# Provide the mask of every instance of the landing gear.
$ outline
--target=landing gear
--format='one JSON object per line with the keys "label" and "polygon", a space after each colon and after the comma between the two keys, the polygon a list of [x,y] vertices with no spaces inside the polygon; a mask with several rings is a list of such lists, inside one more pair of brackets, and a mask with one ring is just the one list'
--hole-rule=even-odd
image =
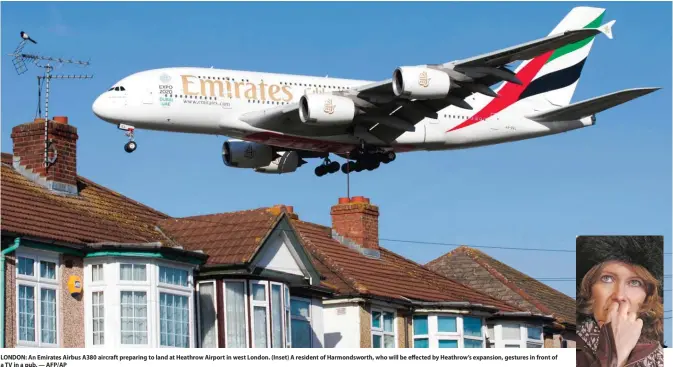
{"label": "landing gear", "polygon": [[137,144],[134,140],[134,132],[135,128],[133,126],[122,124],[118,125],[118,127],[121,131],[122,130],[126,131],[125,135],[129,137],[129,141],[124,145],[124,150],[128,153],[132,153],[137,148]]}
{"label": "landing gear", "polygon": [[355,161],[350,161],[342,165],[341,170],[343,173],[354,172],[360,172],[364,170],[372,171],[380,167],[380,163],[387,164],[395,160],[396,156],[395,152],[391,151],[377,151],[372,151],[363,153],[359,150]]}
{"label": "landing gear", "polygon": [[131,153],[136,149],[137,145],[134,141],[130,141],[124,145],[124,148],[127,153]]}
{"label": "landing gear", "polygon": [[331,174],[337,172],[339,169],[340,165],[338,162],[334,161],[330,161],[329,158],[325,158],[324,162],[320,166],[316,167],[315,171],[315,175],[319,177],[323,176],[327,174]]}

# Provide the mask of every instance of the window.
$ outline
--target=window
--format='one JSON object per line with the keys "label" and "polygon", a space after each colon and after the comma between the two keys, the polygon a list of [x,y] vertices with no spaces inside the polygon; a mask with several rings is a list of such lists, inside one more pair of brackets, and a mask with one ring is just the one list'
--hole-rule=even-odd
{"label": "window", "polygon": [[243,348],[247,347],[247,313],[245,305],[246,286],[244,281],[226,281],[224,285],[225,287],[225,321],[226,325],[225,344],[227,348]]}
{"label": "window", "polygon": [[99,282],[104,281],[104,279],[103,264],[95,264],[93,265],[92,266],[92,282]]}
{"label": "window", "polygon": [[294,348],[310,348],[312,344],[311,312],[311,301],[308,299],[293,297],[291,299],[291,326],[292,338],[291,343]]}
{"label": "window", "polygon": [[283,293],[283,289],[282,284],[272,283],[271,286],[271,307],[272,333],[272,348],[283,348],[283,338],[284,334],[283,319],[284,315],[283,308],[284,304],[282,299]]}
{"label": "window", "polygon": [[164,292],[160,292],[160,346],[181,347],[185,348],[189,346],[189,312],[188,297]]}
{"label": "window", "polygon": [[373,308],[371,313],[372,347],[375,348],[396,348],[395,328],[394,326],[395,314],[389,311],[385,311]]}
{"label": "window", "polygon": [[17,256],[16,277],[16,298],[18,314],[17,321],[17,333],[18,345],[37,347],[46,346],[58,346],[58,327],[59,323],[57,310],[59,289],[58,276],[58,267],[57,254],[49,255],[36,252],[19,252]]}
{"label": "window", "polygon": [[199,345],[203,348],[215,348],[218,346],[217,333],[217,315],[215,281],[209,282],[202,282],[197,285],[199,311],[198,315],[199,319],[200,341]]}
{"label": "window", "polygon": [[251,302],[252,316],[253,348],[264,348],[268,347],[268,326],[269,313],[268,306],[269,302],[267,296],[267,284],[259,281],[251,281]]}
{"label": "window", "polygon": [[413,348],[429,348],[429,337],[428,316],[424,315],[414,315],[412,323],[413,325]]}
{"label": "window", "polygon": [[127,344],[144,345],[148,344],[148,327],[147,292],[141,291],[120,291],[121,323],[121,344]]}
{"label": "window", "polygon": [[[489,336],[492,340],[493,347],[500,348],[543,348],[544,341],[542,327],[534,325],[529,325],[521,323],[509,322],[505,322],[493,325],[489,325]],[[492,339],[490,334],[493,333]]]}
{"label": "window", "polygon": [[447,314],[413,315],[413,348],[484,348],[484,343],[483,322],[481,318],[473,316],[463,316]]}
{"label": "window", "polygon": [[104,292],[100,291],[92,292],[92,319],[93,341],[94,345],[104,345],[104,309]]}
{"label": "window", "polygon": [[147,281],[146,270],[146,264],[140,264],[134,263],[132,264],[120,264],[120,280],[125,281]]}

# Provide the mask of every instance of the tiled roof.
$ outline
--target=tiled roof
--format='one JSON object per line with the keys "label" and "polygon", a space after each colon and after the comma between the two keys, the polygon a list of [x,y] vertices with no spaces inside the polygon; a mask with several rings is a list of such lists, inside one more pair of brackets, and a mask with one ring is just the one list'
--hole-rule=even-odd
{"label": "tiled roof", "polygon": [[560,322],[575,325],[575,319],[576,301],[572,298],[487,255],[480,251],[466,246],[462,246],[426,264],[428,268],[441,274],[461,282],[469,286],[480,290],[492,296],[524,310],[537,313],[552,314]]}
{"label": "tiled roof", "polygon": [[[381,259],[371,259],[332,238],[330,228],[292,218],[290,222],[299,236],[309,255],[309,259],[324,278],[321,282],[322,286],[331,288],[339,295],[369,295],[404,301],[408,299],[427,301],[450,301],[467,302],[497,307],[504,311],[522,311],[503,302],[476,291],[436,273],[389,251],[381,249]],[[250,261],[274,226],[280,219],[281,211],[275,207],[250,210],[161,220],[159,224],[165,234],[188,250],[202,249],[209,256],[206,265],[244,264]]]}
{"label": "tiled roof", "polygon": [[278,219],[278,215],[267,208],[260,209],[178,218],[165,219],[158,222],[165,234],[188,250],[202,250],[209,255],[206,265],[240,264],[249,262],[258,249],[264,239],[271,230]]}
{"label": "tiled roof", "polygon": [[380,247],[380,259],[369,258],[330,237],[330,228],[294,219],[293,224],[312,256],[332,272],[327,278],[342,285],[337,288],[339,294],[351,294],[356,293],[400,300],[443,301],[468,302],[497,307],[502,311],[513,312],[521,310],[438,274],[421,265]]}
{"label": "tiled roof", "polygon": [[168,216],[78,175],[77,182],[80,191],[78,196],[68,196],[54,193],[24,177],[12,168],[12,154],[2,153],[1,189],[2,201],[0,229],[23,236],[31,236],[82,245],[89,243],[106,242],[141,243],[160,241],[166,241],[162,234],[155,230],[155,222]]}

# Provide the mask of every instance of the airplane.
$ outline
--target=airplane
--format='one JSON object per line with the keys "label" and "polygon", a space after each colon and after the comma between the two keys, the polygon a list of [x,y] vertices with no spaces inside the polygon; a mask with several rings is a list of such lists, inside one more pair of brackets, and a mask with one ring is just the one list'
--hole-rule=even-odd
{"label": "airplane", "polygon": [[[398,153],[463,149],[547,136],[595,125],[597,113],[656,91],[661,88],[631,88],[574,103],[570,103],[596,35],[603,34],[611,40],[614,21],[601,25],[605,9],[593,7],[574,7],[547,37],[465,59],[436,64],[402,66],[395,69],[390,79],[377,81],[193,67],[175,67],[146,70],[127,76],[96,98],[92,106],[93,114],[125,131],[129,139],[124,148],[129,154],[136,149],[135,129],[228,136],[222,147],[222,159],[226,166],[277,174],[294,172],[312,157],[324,160],[314,170],[318,177],[341,171],[345,173],[376,169],[395,160]],[[347,160],[344,164],[329,159],[331,153]],[[513,71],[509,64],[521,62]]]}

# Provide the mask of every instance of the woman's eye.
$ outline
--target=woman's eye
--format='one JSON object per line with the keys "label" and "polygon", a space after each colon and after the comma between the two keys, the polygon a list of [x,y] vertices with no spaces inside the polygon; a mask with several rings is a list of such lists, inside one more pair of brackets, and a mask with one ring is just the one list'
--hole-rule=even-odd
{"label": "woman's eye", "polygon": [[605,275],[600,278],[601,280],[602,281],[607,283],[612,282],[613,278],[611,277],[613,276]]}
{"label": "woman's eye", "polygon": [[639,280],[631,280],[629,283],[631,286],[638,287],[642,286],[642,282]]}

